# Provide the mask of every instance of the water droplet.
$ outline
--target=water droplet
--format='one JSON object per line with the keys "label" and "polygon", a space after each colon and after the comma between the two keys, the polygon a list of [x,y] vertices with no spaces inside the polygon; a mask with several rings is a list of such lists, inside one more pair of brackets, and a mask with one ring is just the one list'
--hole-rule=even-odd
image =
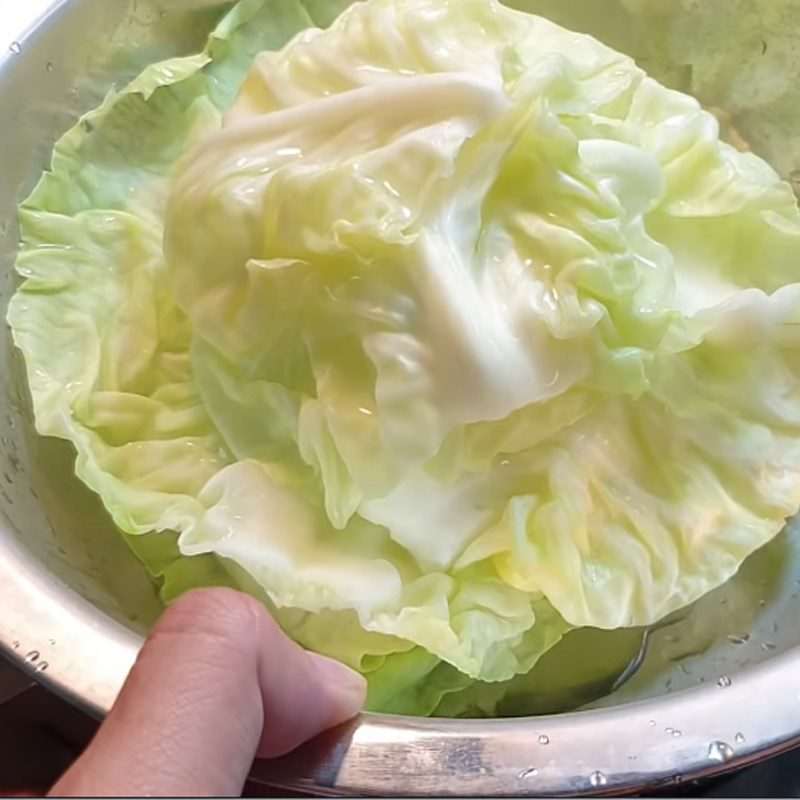
{"label": "water droplet", "polygon": [[20,43],[16,41],[10,43],[9,49],[13,54],[18,55],[21,53],[22,49]]}
{"label": "water droplet", "polygon": [[680,730],[676,729],[672,731],[672,736],[675,738],[681,737],[682,733]]}
{"label": "water droplet", "polygon": [[653,727],[655,727],[657,724],[656,720],[649,720],[648,722],[648,726]]}
{"label": "water droplet", "polygon": [[37,650],[32,650],[26,655],[24,659],[26,663],[30,664],[38,660],[40,654]]}
{"label": "water droplet", "polygon": [[761,649],[766,652],[776,649],[776,645],[774,643],[767,641],[766,641],[761,644]]}
{"label": "water droplet", "polygon": [[717,682],[718,686],[723,688],[727,688],[732,685],[732,681],[730,677],[723,675],[718,678]]}
{"label": "water droplet", "polygon": [[534,767],[531,767],[521,771],[518,775],[518,779],[523,780],[534,777],[538,774],[538,769]]}
{"label": "water droplet", "polygon": [[20,645],[20,643],[19,641],[16,641],[12,642],[12,648],[15,650],[19,649]]}
{"label": "water droplet", "polygon": [[744,735],[740,732],[738,732],[735,736],[735,741],[737,744],[741,744],[745,742],[746,740]]}
{"label": "water droplet", "polygon": [[543,734],[538,737],[538,743],[541,745],[548,745],[550,741],[549,736]]}
{"label": "water droplet", "polygon": [[49,666],[48,662],[44,661],[40,661],[36,666],[34,671],[37,673],[41,673],[45,671],[48,667]]}
{"label": "water droplet", "polygon": [[48,640],[48,644],[52,647],[53,645],[54,647],[56,643],[55,639],[51,638],[49,639]]}
{"label": "water droplet", "polygon": [[715,741],[710,743],[707,756],[709,760],[719,763],[724,763],[730,760],[734,756],[734,752],[729,744],[719,741]]}
{"label": "water droplet", "polygon": [[608,780],[605,774],[599,771],[594,771],[589,777],[589,782],[592,787],[601,787],[607,784]]}
{"label": "water droplet", "polygon": [[664,730],[664,731],[667,735],[671,735],[674,733],[674,729],[671,727],[666,727]]}
{"label": "water droplet", "polygon": [[54,65],[53,63],[48,61],[45,66],[47,72],[52,72],[54,69]]}
{"label": "water droplet", "polygon": [[742,645],[748,642],[750,637],[749,634],[737,635],[732,634],[727,636],[727,639],[732,643],[736,645]]}

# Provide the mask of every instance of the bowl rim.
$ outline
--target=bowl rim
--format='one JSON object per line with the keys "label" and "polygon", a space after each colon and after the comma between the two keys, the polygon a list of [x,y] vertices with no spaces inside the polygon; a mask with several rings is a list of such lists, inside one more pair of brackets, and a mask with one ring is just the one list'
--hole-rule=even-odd
{"label": "bowl rim", "polygon": [[[329,794],[421,796],[522,796],[626,794],[724,773],[786,750],[800,743],[800,648],[796,648],[742,671],[727,685],[703,685],[660,697],[607,708],[516,719],[455,720],[366,713],[281,759],[254,764],[253,780],[269,786]],[[30,676],[93,716],[102,717],[110,710],[143,644],[143,638],[106,615],[56,578],[16,542],[0,516],[0,651]],[[748,732],[746,741],[741,741],[740,727]]]}

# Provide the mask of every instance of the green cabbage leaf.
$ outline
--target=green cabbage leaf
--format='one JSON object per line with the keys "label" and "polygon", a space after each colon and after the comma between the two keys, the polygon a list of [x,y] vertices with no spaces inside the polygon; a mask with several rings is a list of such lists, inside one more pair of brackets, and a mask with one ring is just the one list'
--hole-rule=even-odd
{"label": "green cabbage leaf", "polygon": [[542,657],[572,628],[629,630],[653,624],[725,582],[800,506],[800,212],[790,186],[764,161],[721,140],[718,121],[695,100],[650,79],[632,59],[587,36],[490,0],[369,0],[344,10],[325,2],[242,0],[220,23],[202,54],[155,65],[85,118],[57,144],[51,169],[19,211],[24,243],[16,268],[25,281],[9,307],[9,323],[26,360],[38,431],[75,443],[77,475],[97,492],[131,545],[161,582],[167,600],[199,585],[232,585],[259,595],[298,642],[354,665],[370,678],[370,708],[418,714],[508,713],[509,700],[559,681]]}

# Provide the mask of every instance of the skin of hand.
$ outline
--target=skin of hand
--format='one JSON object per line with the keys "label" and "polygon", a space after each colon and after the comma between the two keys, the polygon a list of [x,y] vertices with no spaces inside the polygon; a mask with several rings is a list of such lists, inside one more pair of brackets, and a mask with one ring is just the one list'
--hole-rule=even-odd
{"label": "skin of hand", "polygon": [[362,709],[367,685],[362,677],[342,664],[306,651],[286,636],[262,605],[248,596],[225,588],[193,591],[171,605],[154,627],[113,708],[86,751],[53,788],[49,796],[73,797],[122,796],[240,796],[254,759],[284,755],[322,731],[352,718]]}

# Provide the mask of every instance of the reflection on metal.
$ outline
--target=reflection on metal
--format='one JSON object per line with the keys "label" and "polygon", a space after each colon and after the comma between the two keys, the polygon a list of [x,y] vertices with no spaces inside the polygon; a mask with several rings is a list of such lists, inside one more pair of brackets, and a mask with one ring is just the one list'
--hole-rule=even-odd
{"label": "reflection on metal", "polygon": [[27,0],[23,3],[18,0],[0,0],[0,19],[2,23],[0,27],[0,51],[8,50],[15,54],[21,53],[21,47],[16,38],[37,20],[42,18],[54,4],[51,0]]}

